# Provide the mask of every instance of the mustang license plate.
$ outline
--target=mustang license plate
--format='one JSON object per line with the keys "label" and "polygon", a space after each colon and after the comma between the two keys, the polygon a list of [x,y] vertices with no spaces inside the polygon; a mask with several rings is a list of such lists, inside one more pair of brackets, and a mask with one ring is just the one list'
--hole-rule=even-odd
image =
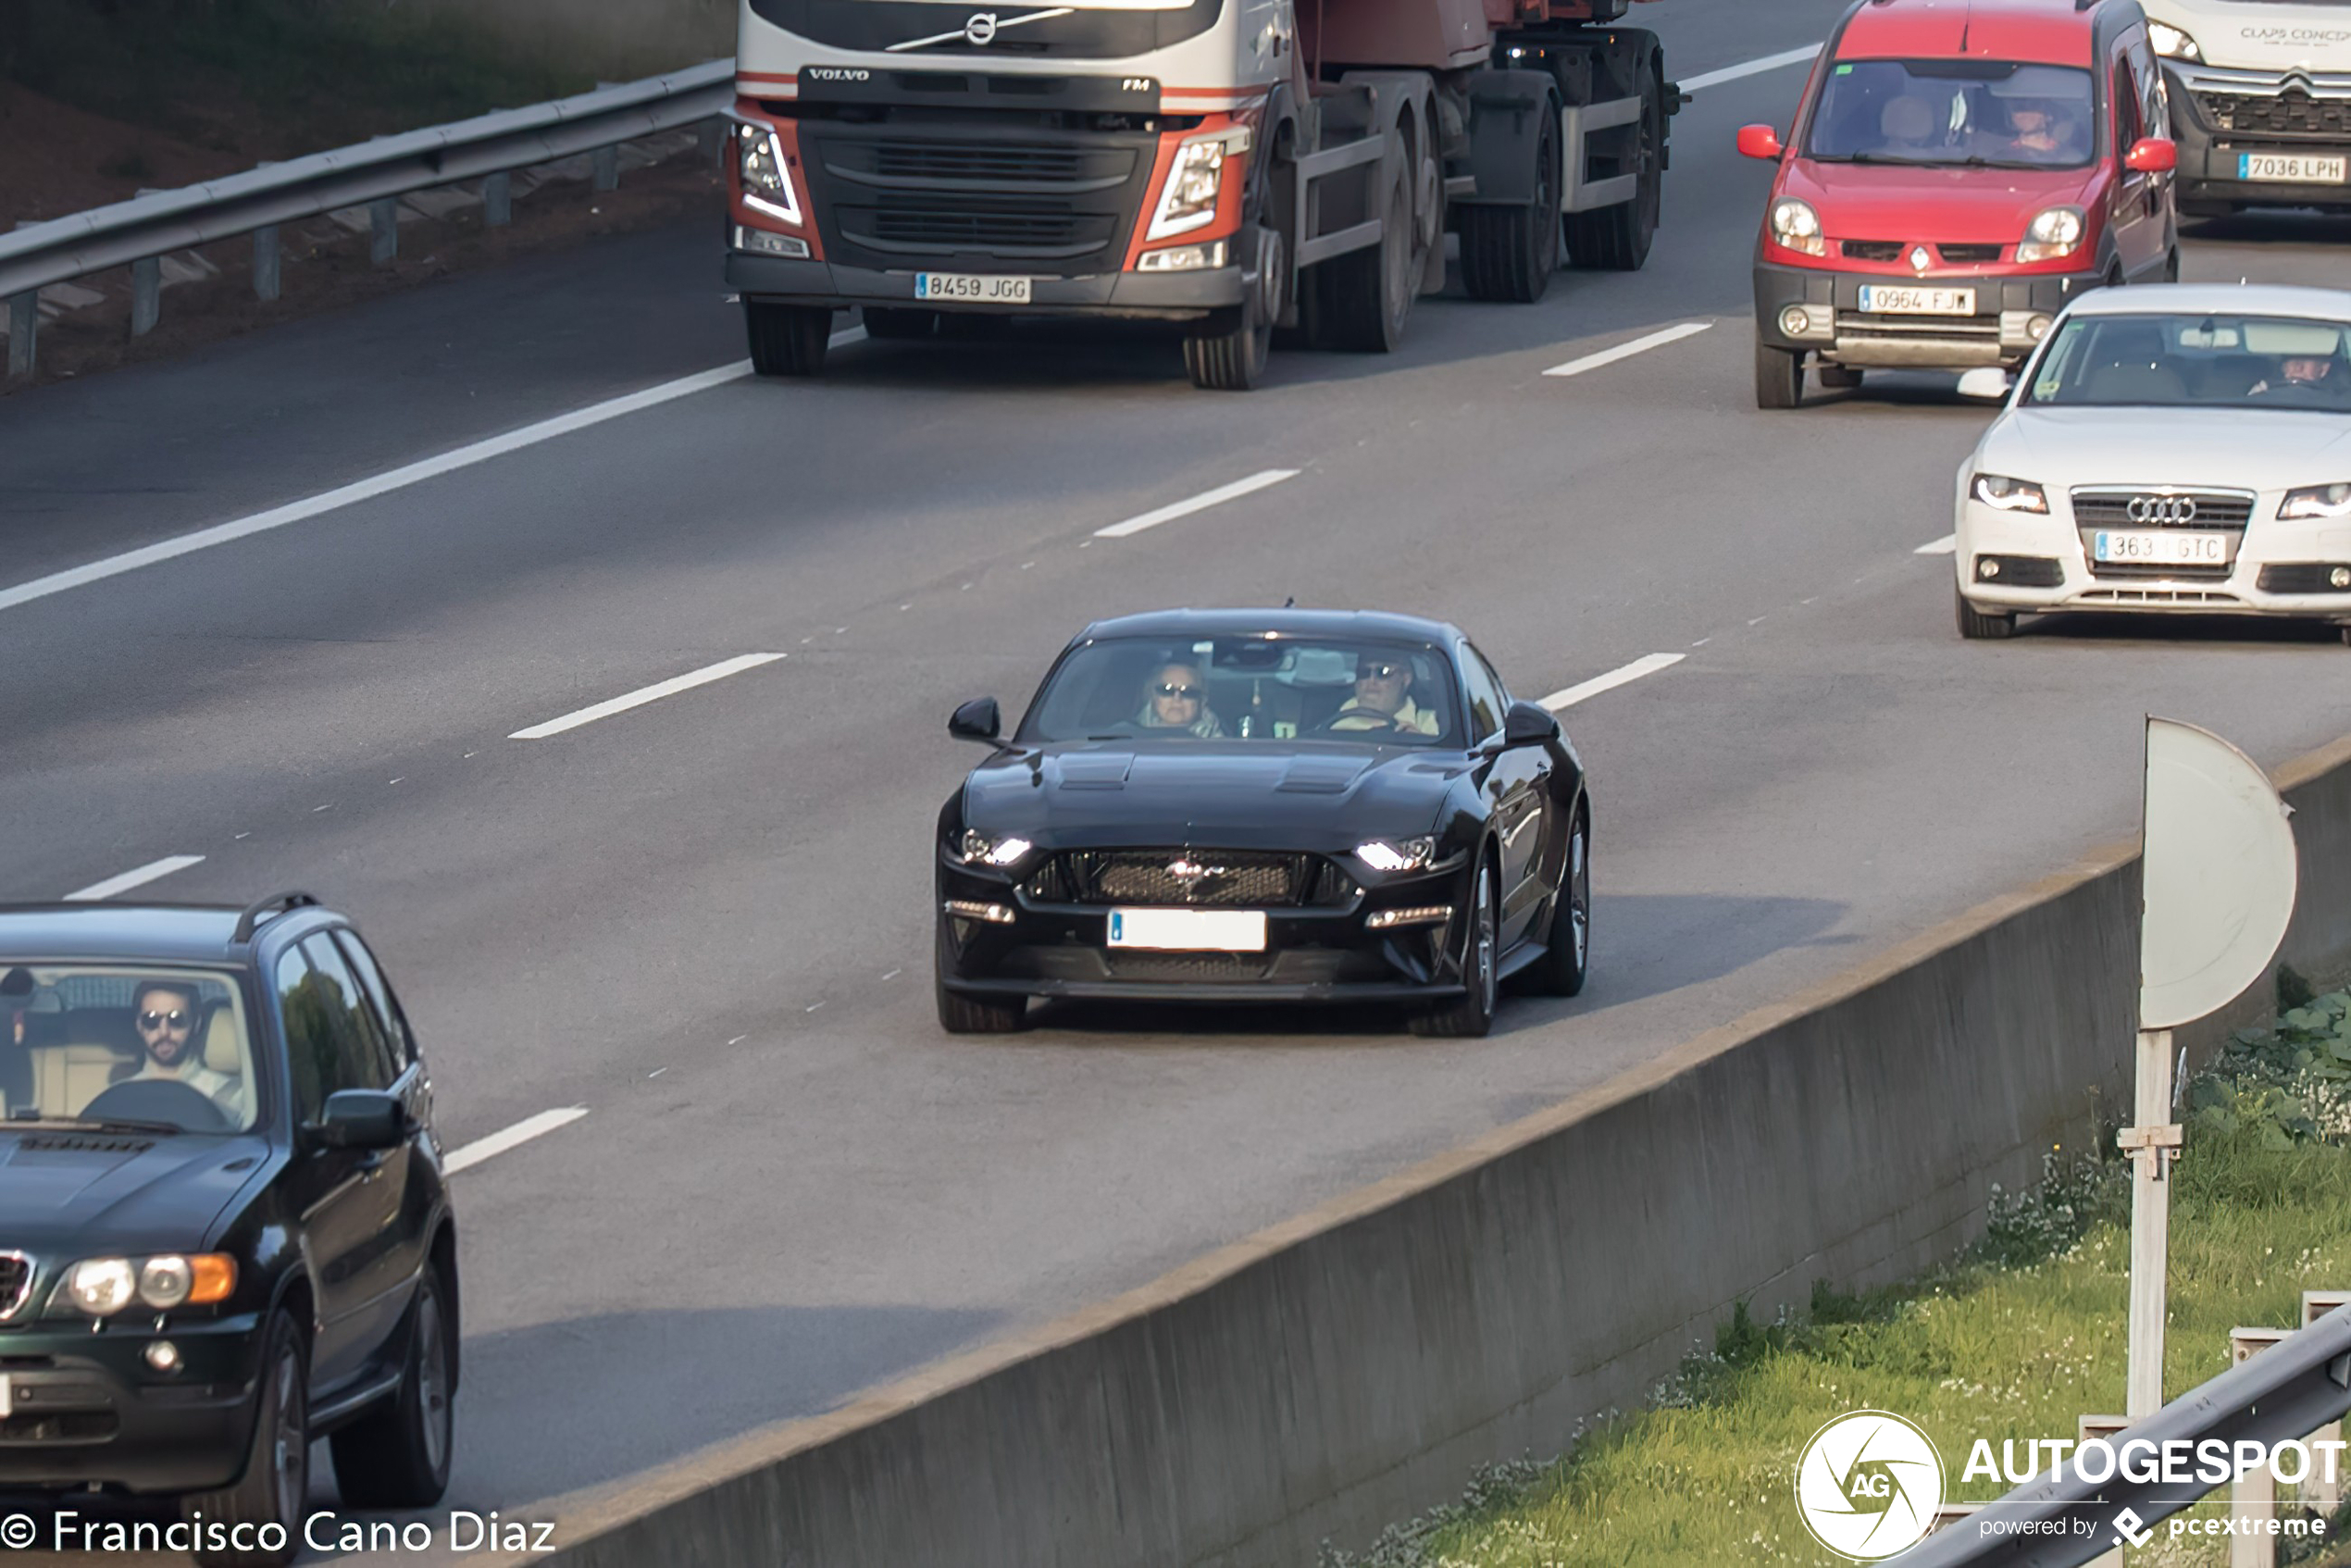
{"label": "mustang license plate", "polygon": [[915,275],[915,299],[921,301],[953,301],[988,304],[1031,304],[1032,279],[1025,276],[985,275],[920,272]]}
{"label": "mustang license plate", "polygon": [[1874,314],[1972,316],[1976,309],[1976,291],[1971,288],[1935,288],[1868,284],[1860,288],[1860,310]]}
{"label": "mustang license plate", "polygon": [[2239,179],[2244,180],[2305,184],[2345,183],[2351,175],[2351,157],[2343,155],[2326,156],[2245,153],[2239,155]]}
{"label": "mustang license plate", "polygon": [[2102,563],[2117,563],[2217,566],[2228,564],[2228,536],[2216,532],[2184,529],[2165,530],[2098,530],[2094,536],[2094,560]]}
{"label": "mustang license plate", "polygon": [[1175,908],[1113,908],[1109,916],[1108,943],[1109,947],[1166,951],[1235,952],[1263,952],[1266,944],[1266,915],[1263,911],[1207,910]]}

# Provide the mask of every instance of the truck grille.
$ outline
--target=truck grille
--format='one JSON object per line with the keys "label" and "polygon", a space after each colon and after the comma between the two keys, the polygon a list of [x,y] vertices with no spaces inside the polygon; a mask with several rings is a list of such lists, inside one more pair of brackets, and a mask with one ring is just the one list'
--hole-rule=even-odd
{"label": "truck grille", "polygon": [[2351,100],[2317,98],[2296,88],[2273,95],[2244,94],[2209,91],[2197,91],[2196,97],[2206,118],[2219,130],[2270,137],[2343,139],[2351,136]]}
{"label": "truck grille", "polygon": [[23,1307],[31,1288],[33,1269],[31,1260],[19,1251],[0,1252],[0,1322],[11,1318]]}
{"label": "truck grille", "polygon": [[1039,902],[1129,905],[1258,908],[1342,905],[1355,893],[1352,885],[1332,862],[1306,853],[1173,849],[1075,851],[1055,857],[1029,881],[1028,894]]}

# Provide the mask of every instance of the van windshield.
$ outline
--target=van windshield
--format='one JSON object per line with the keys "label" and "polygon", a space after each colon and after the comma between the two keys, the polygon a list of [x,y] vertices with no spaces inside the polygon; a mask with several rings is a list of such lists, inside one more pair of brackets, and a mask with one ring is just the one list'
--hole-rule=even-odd
{"label": "van windshield", "polygon": [[1815,161],[2019,168],[2085,168],[2097,143],[2093,79],[2088,70],[2044,65],[1977,60],[1883,60],[1847,61],[1835,64],[1812,114],[1805,151]]}

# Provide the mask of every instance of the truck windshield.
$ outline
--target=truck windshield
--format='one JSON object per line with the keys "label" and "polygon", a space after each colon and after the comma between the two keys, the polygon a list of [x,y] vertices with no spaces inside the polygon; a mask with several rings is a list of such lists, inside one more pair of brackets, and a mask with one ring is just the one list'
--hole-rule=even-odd
{"label": "truck windshield", "polygon": [[2084,167],[2098,143],[2092,76],[2086,69],[1992,61],[1878,59],[1836,63],[1812,114],[1805,153],[1816,161],[2034,168]]}
{"label": "truck windshield", "polygon": [[2081,406],[2188,405],[2351,414],[2351,327],[2325,320],[2213,315],[2135,313],[2075,317],[2068,320],[2035,368],[2022,401],[2030,404]]}

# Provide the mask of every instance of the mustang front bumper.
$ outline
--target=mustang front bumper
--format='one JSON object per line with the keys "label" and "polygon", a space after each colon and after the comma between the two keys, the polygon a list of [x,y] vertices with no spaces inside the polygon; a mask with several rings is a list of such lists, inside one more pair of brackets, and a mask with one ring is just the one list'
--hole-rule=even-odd
{"label": "mustang front bumper", "polygon": [[2068,495],[2052,489],[2048,515],[2004,512],[1971,498],[1960,505],[1956,534],[1956,569],[1962,594],[1981,609],[2039,611],[2067,609],[2195,614],[2268,615],[2351,622],[2351,586],[2334,588],[2331,579],[2339,568],[2351,578],[2351,524],[2343,520],[2277,522],[2278,494],[2266,492],[2256,503],[2252,520],[2241,530],[2225,530],[2229,559],[2221,568],[2093,564],[2091,539],[2096,529],[2077,525]]}

